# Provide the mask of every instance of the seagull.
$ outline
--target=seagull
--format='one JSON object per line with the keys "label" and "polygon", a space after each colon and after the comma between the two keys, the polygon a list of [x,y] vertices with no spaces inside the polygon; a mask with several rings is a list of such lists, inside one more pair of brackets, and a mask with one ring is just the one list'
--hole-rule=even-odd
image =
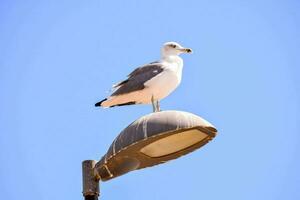
{"label": "seagull", "polygon": [[192,53],[192,49],[183,47],[179,44],[175,42],[166,42],[161,49],[161,59],[158,61],[152,62],[137,68],[128,75],[126,80],[124,80],[114,85],[113,86],[113,91],[111,95],[99,102],[95,104],[96,107],[100,106],[105,108],[110,107],[130,105],[141,104],[152,104],[153,112],[157,112],[161,110],[160,109],[159,101],[167,96],[177,88],[181,81],[183,64],[183,60],[179,55],[183,53]]}

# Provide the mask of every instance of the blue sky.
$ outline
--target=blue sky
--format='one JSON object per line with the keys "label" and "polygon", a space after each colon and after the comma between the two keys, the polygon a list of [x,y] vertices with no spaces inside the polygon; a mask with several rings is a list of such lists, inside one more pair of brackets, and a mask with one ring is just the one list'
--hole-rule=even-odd
{"label": "blue sky", "polygon": [[101,199],[124,199],[137,200],[184,199],[277,200],[300,200],[300,162],[299,158],[300,150],[300,69],[300,24],[300,1],[253,0],[245,1],[228,0],[184,1],[92,1],[4,1],[0,3],[0,155],[0,183],[1,199],[16,200],[81,199],[81,161],[87,159],[100,159],[119,132],[134,120],[150,112],[152,106],[144,105],[106,109],[95,108],[94,103],[104,98],[113,83],[122,79],[135,67],[158,59],[161,45],[167,41],[176,41],[194,50],[194,54],[182,56],[185,62],[182,83],[177,90],[161,102],[162,110],[182,110],[200,115],[218,128],[219,134],[213,141],[200,150],[164,165],[133,172],[101,184]]}

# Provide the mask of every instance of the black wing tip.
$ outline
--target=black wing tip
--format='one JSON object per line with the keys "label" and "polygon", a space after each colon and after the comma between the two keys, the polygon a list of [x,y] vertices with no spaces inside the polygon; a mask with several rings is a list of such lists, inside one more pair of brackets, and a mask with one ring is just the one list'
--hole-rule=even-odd
{"label": "black wing tip", "polygon": [[96,107],[101,107],[102,102],[106,101],[108,99],[106,98],[101,101],[96,103],[95,106]]}

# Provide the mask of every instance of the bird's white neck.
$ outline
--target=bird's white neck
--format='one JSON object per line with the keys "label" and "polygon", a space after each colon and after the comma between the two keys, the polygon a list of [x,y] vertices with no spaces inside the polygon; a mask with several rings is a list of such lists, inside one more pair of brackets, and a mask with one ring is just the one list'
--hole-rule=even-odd
{"label": "bird's white neck", "polygon": [[182,58],[177,55],[169,55],[167,56],[162,56],[161,61],[164,62],[175,64],[179,65],[178,66],[178,67],[182,67],[183,66],[183,62]]}

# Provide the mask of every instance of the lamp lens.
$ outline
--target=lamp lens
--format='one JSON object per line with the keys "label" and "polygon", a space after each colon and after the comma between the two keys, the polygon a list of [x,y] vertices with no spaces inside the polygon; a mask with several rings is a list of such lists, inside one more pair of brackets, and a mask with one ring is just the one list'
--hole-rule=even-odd
{"label": "lamp lens", "polygon": [[172,154],[184,149],[185,149],[203,140],[208,136],[204,133],[197,129],[193,129],[174,134],[168,137],[163,138],[152,143],[142,148],[140,151],[141,152],[146,155],[152,157],[160,157]]}

